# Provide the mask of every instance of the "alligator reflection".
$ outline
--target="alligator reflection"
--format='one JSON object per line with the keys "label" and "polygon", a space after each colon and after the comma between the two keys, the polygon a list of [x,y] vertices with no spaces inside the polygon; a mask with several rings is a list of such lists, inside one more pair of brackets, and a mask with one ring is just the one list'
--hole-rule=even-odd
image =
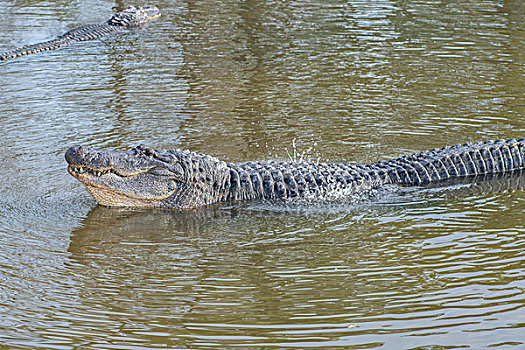
{"label": "alligator reflection", "polygon": [[[153,264],[160,263],[159,254],[170,249],[169,260],[182,259],[185,265],[190,265],[193,261],[197,266],[199,261],[222,250],[229,253],[232,245],[242,245],[256,238],[259,233],[274,231],[291,221],[298,223],[305,221],[301,215],[282,215],[292,213],[292,208],[284,205],[261,203],[260,207],[255,204],[248,208],[242,204],[228,206],[221,203],[186,211],[155,209],[133,209],[111,208],[98,205],[88,213],[81,226],[72,232],[69,249],[70,257],[73,262],[83,264],[98,257],[107,262],[119,255],[126,259],[136,260],[137,267],[150,258]],[[319,215],[311,216],[312,223],[319,219]],[[158,255],[151,259],[150,255]]]}
{"label": "alligator reflection", "polygon": [[[162,211],[139,211],[115,209],[97,206],[89,212],[81,227],[72,232],[69,249],[70,257],[68,267],[76,275],[84,276],[81,288],[82,299],[94,304],[86,306],[95,309],[101,304],[107,312],[107,316],[123,332],[134,332],[127,325],[131,326],[129,320],[130,316],[147,315],[151,318],[159,316],[178,319],[187,313],[196,302],[194,294],[188,292],[208,277],[207,269],[200,269],[199,265],[206,261],[216,253],[214,231],[226,218],[215,214],[215,208],[187,213]],[[202,239],[200,233],[209,233],[208,239]]]}
{"label": "alligator reflection", "polygon": [[69,251],[78,258],[92,251],[97,251],[103,248],[108,254],[113,249],[117,249],[123,242],[128,241],[147,243],[177,243],[177,240],[183,240],[199,233],[213,231],[214,224],[219,225],[223,224],[226,217],[217,210],[218,206],[212,206],[197,210],[185,212],[162,210],[142,210],[110,208],[97,205],[88,214],[81,227],[73,231]]}
{"label": "alligator reflection", "polygon": [[525,188],[525,170],[508,174],[489,174],[472,178],[459,178],[452,181],[447,181],[445,184],[441,183],[432,183],[424,186],[423,188],[433,192],[443,193],[448,198],[471,196],[482,196],[490,193],[495,194],[500,194],[518,191],[523,191]]}
{"label": "alligator reflection", "polygon": [[[173,320],[161,327],[180,330],[186,322],[194,322],[199,313],[208,313],[210,298],[229,298],[232,292],[216,295],[221,289],[236,288],[249,294],[264,305],[265,296],[271,296],[278,303],[279,294],[268,275],[261,268],[267,260],[276,255],[267,253],[276,245],[268,241],[268,233],[287,226],[290,219],[298,226],[303,218],[264,212],[255,213],[222,206],[211,206],[203,209],[184,212],[155,210],[139,211],[107,208],[98,205],[89,212],[81,227],[72,232],[69,249],[70,257],[68,268],[76,275],[83,275],[81,288],[82,300],[94,304],[87,307],[99,308],[102,304],[113,324],[126,327],[131,316],[169,319]],[[225,313],[229,307],[217,305],[213,310],[218,314]],[[154,328],[151,323],[147,326],[153,332]],[[131,330],[121,328],[121,332],[127,332]],[[307,225],[313,224],[317,220],[313,219]],[[258,245],[249,245],[255,242],[262,243]]]}

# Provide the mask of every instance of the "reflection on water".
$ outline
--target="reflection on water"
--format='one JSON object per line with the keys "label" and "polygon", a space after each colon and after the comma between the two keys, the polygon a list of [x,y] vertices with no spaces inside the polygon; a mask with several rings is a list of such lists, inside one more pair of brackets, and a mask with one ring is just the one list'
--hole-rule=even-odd
{"label": "reflection on water", "polygon": [[[97,206],[86,191],[67,174],[63,154],[74,143],[125,149],[144,142],[160,148],[187,148],[234,161],[301,157],[312,160],[369,162],[465,141],[524,136],[525,6],[518,0],[462,2],[381,0],[377,1],[158,1],[154,3],[163,11],[162,19],[146,28],[0,64],[0,122],[3,132],[0,144],[0,348],[112,349],[191,348],[398,348],[402,349],[483,348],[509,349],[523,347],[523,250],[525,241],[523,175],[416,188],[385,189],[364,202],[314,206],[261,203],[222,205],[189,212],[113,210]],[[24,2],[8,0],[2,8],[0,51],[49,39],[81,24],[103,22],[116,10],[129,5],[121,1],[52,1]]]}

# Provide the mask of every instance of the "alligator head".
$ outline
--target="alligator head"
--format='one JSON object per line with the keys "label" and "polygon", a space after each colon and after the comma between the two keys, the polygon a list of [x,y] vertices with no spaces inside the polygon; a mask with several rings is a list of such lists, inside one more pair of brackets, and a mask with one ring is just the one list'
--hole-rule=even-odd
{"label": "alligator head", "polygon": [[113,15],[107,22],[109,25],[125,27],[136,27],[145,24],[154,20],[161,16],[161,12],[158,8],[154,6],[138,7],[130,6],[124,10]]}
{"label": "alligator head", "polygon": [[99,150],[81,146],[76,146],[68,149],[65,156],[68,163],[68,172],[83,184],[99,204],[107,206],[130,207],[152,207],[191,208],[205,205],[220,201],[225,197],[229,182],[230,174],[227,164],[212,157],[187,151],[177,150],[156,150],[142,145],[126,151]]}

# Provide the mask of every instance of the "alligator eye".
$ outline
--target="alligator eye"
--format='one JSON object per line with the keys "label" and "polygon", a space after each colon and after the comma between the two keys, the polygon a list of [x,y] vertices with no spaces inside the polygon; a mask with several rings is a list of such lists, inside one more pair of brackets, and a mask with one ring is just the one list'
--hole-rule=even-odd
{"label": "alligator eye", "polygon": [[147,148],[142,150],[142,154],[149,157],[153,156],[155,152],[154,151],[154,150],[150,148]]}

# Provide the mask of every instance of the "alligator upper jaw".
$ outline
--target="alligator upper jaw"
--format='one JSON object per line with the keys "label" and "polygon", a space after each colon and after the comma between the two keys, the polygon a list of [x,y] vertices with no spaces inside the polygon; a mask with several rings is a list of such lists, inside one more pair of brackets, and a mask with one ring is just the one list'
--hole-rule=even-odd
{"label": "alligator upper jaw", "polygon": [[65,152],[65,158],[69,166],[70,173],[74,176],[79,174],[94,175],[99,176],[109,174],[113,174],[122,178],[136,176],[145,174],[157,165],[152,161],[138,157],[134,153],[127,151],[119,151],[101,150],[78,145],[71,147]]}

